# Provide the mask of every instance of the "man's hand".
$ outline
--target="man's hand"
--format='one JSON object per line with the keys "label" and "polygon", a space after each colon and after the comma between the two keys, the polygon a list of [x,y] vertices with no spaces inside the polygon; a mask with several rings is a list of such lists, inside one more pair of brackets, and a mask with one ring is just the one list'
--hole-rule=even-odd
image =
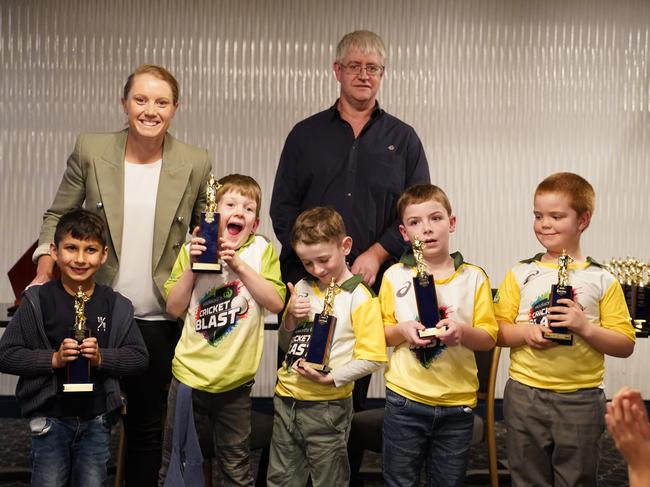
{"label": "man's hand", "polygon": [[378,272],[381,266],[389,257],[388,253],[380,244],[376,243],[358,256],[351,266],[351,272],[354,274],[361,274],[365,282],[370,286],[374,285]]}

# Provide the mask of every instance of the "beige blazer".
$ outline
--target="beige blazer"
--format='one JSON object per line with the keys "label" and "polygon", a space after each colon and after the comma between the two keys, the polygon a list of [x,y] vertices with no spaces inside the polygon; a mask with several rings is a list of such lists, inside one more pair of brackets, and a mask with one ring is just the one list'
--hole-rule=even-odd
{"label": "beige blazer", "polygon": [[[60,217],[67,212],[82,205],[102,216],[107,225],[109,255],[106,263],[96,274],[96,281],[110,286],[116,274],[120,259],[123,224],[124,162],[127,130],[115,133],[83,134],[78,137],[74,150],[68,159],[65,172],[51,207],[45,212],[39,238],[39,245],[34,254],[34,260],[49,252],[49,245],[53,240],[56,225]],[[211,161],[206,150],[187,145],[167,134],[164,142],[163,157],[156,204],[153,249],[152,274],[155,283],[163,296],[163,285],[169,276],[178,253],[185,240],[188,229],[197,225],[206,200],[206,185],[211,169]]]}

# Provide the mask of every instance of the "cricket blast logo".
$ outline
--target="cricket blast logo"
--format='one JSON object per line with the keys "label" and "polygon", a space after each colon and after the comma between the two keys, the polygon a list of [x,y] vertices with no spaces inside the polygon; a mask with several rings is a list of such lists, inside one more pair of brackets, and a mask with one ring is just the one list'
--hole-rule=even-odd
{"label": "cricket blast logo", "polygon": [[199,302],[195,315],[195,331],[202,334],[209,344],[213,345],[217,345],[220,340],[235,329],[240,318],[245,317],[249,307],[247,299],[241,295],[241,283],[235,282],[224,285],[219,288],[214,288],[208,291]]}

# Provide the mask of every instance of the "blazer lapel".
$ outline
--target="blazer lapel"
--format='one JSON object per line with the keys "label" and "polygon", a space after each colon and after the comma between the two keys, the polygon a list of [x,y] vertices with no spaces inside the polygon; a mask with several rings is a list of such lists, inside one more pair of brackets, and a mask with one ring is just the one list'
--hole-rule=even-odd
{"label": "blazer lapel", "polygon": [[176,212],[185,193],[192,170],[192,166],[184,161],[178,151],[174,149],[174,141],[173,136],[166,134],[163,150],[163,158],[157,196],[154,231],[152,272],[155,272],[166,245]]}
{"label": "blazer lapel", "polygon": [[108,233],[111,237],[112,242],[118,262],[120,258],[123,226],[124,184],[124,159],[126,144],[126,130],[116,134],[116,139],[114,144],[108,146],[102,155],[93,159],[97,183],[108,227]]}

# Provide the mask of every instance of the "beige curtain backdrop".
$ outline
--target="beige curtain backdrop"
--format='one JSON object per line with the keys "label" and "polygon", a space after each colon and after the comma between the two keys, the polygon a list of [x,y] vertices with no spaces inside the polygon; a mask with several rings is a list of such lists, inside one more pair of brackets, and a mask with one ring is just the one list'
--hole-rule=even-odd
{"label": "beige curtain backdrop", "polygon": [[[0,268],[2,275],[36,238],[42,214],[51,201],[78,132],[118,130],[126,122],[118,104],[125,77],[140,63],[159,63],[169,68],[181,82],[181,107],[171,130],[184,141],[209,148],[217,176],[237,171],[255,176],[264,190],[261,232],[273,236],[267,211],[274,174],[284,139],[295,122],[334,103],[338,90],[331,68],[337,41],[344,33],[361,27],[377,31],[388,46],[387,69],[378,99],[383,107],[415,127],[424,144],[434,182],[447,190],[459,223],[453,243],[469,261],[484,266],[496,287],[513,261],[533,255],[540,248],[532,233],[532,191],[541,179],[553,171],[576,171],[591,181],[597,191],[597,212],[583,243],[588,254],[600,261],[627,255],[650,259],[648,213],[650,189],[650,91],[649,80],[650,2],[590,0],[460,0],[366,1],[266,0],[218,1],[2,0],[0,7],[0,222],[2,233]],[[265,356],[266,385],[257,393],[271,394],[274,357]],[[616,379],[636,386],[636,376],[615,363]],[[0,276],[0,302],[14,299],[7,279]]]}

